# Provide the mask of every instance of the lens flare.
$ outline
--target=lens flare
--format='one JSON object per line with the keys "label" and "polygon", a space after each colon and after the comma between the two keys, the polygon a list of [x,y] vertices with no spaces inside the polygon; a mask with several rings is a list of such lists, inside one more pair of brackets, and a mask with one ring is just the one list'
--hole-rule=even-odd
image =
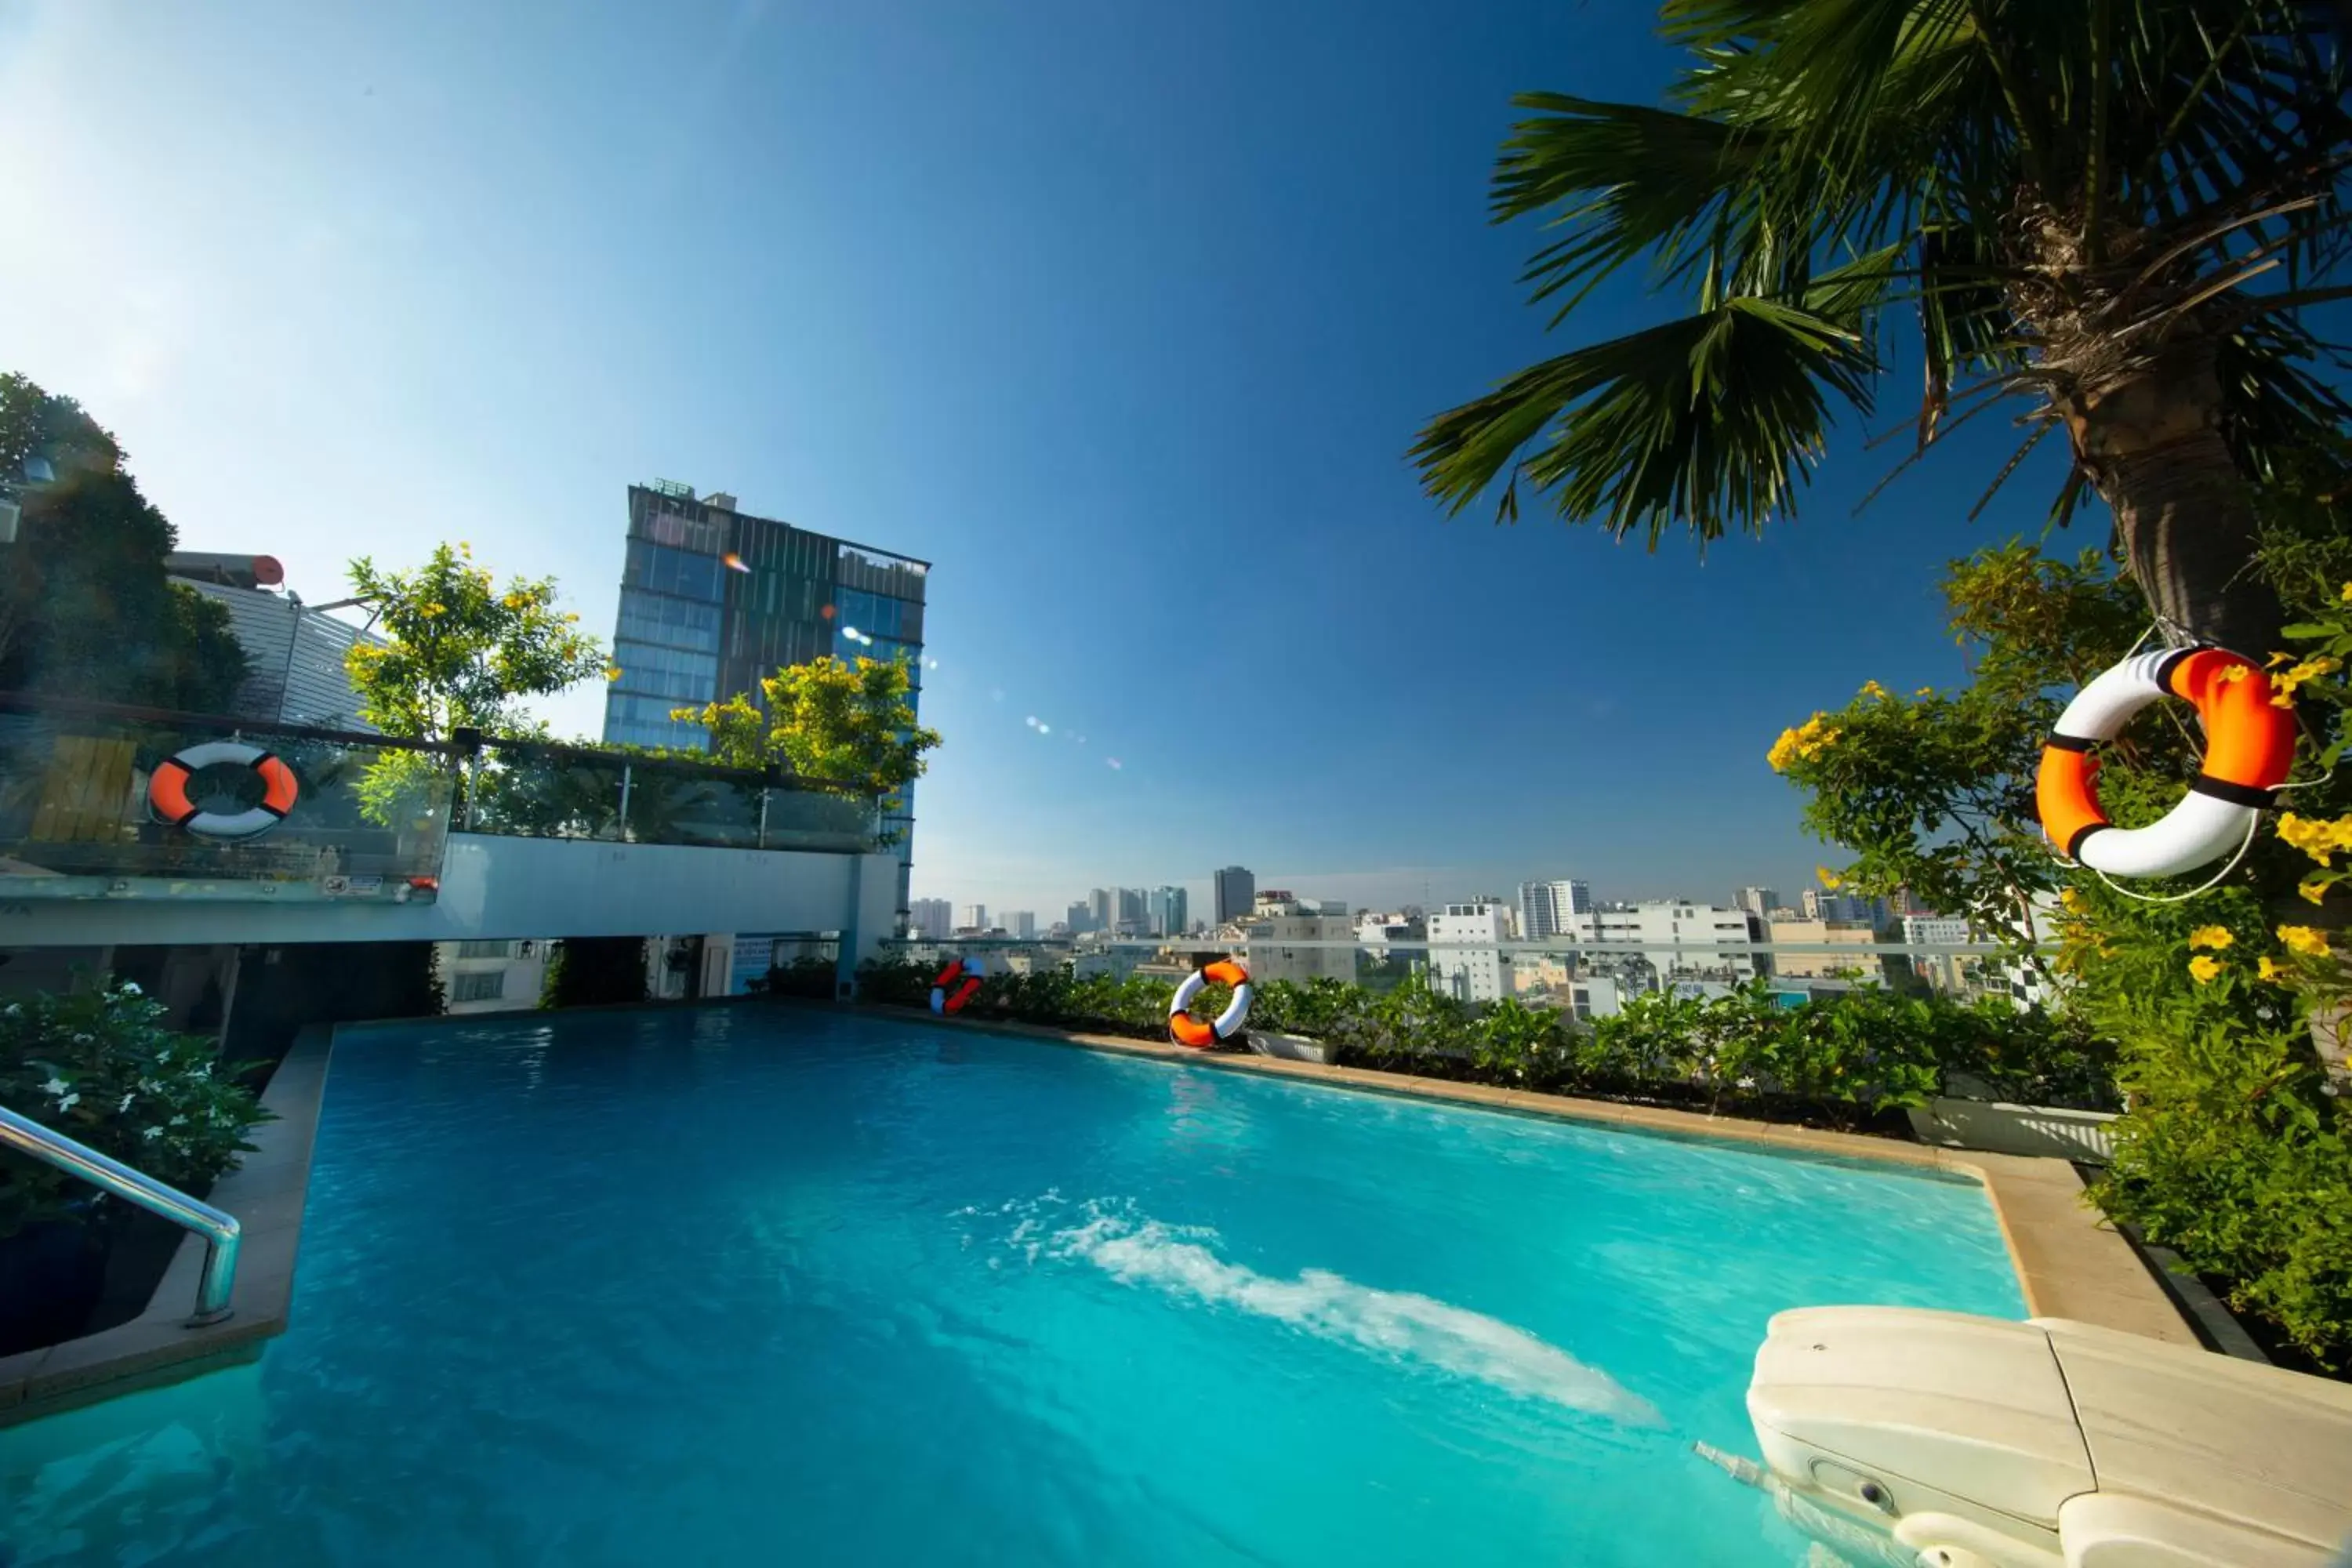
{"label": "lens flare", "polygon": [[729,569],[739,573],[749,574],[752,570],[737,553],[730,552],[721,556],[722,563]]}
{"label": "lens flare", "polygon": [[1121,760],[1116,757],[1106,757],[1106,763],[1108,767],[1116,771],[1123,771],[1123,763]]}

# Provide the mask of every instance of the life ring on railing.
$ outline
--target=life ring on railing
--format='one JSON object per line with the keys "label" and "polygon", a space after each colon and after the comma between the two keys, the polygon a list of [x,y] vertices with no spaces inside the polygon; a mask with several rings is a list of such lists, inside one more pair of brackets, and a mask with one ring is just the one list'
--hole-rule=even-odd
{"label": "life ring on railing", "polygon": [[[1253,997],[1249,974],[1243,963],[1228,960],[1213,963],[1187,976],[1178,986],[1170,1004],[1169,1028],[1175,1042],[1198,1049],[1233,1037],[1245,1023]],[[1212,1024],[1193,1019],[1189,1011],[1192,1004],[1211,981],[1232,987],[1232,999],[1224,1010]]]}
{"label": "life ring on railing", "polygon": [[[290,813],[299,799],[299,786],[292,769],[268,751],[237,742],[218,741],[189,747],[166,759],[151,775],[146,794],[156,819],[203,837],[225,839],[246,839],[263,834]],[[239,813],[201,810],[189,796],[188,785],[198,770],[224,764],[242,765],[257,774],[264,789],[260,803]]]}
{"label": "life ring on railing", "polygon": [[[2079,691],[2063,713],[2045,746],[2037,775],[2037,805],[2042,826],[2054,847],[2087,868],[2117,876],[2153,877],[2183,874],[2215,860],[2242,844],[2292,769],[2298,731],[2291,709],[2273,704],[2273,685],[2257,662],[2216,647],[2199,647],[2136,655],[2103,672]],[[2136,713],[2170,694],[2195,705],[2206,734],[2206,753],[2188,795],[2160,821],[2139,829],[2113,827],[2098,799],[2094,744],[2114,739]]]}
{"label": "life ring on railing", "polygon": [[930,1009],[937,1015],[952,1015],[967,1005],[982,987],[983,973],[978,960],[968,962],[961,958],[951,959],[934,982],[929,999]]}

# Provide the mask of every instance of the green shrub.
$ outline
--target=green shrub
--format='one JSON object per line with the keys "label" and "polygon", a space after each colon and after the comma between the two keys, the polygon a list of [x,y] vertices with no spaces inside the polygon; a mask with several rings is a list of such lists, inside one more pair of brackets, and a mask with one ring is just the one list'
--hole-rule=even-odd
{"label": "green shrub", "polygon": [[[1641,994],[1590,1028],[1559,1011],[1530,1007],[1513,997],[1476,1007],[1433,990],[1416,974],[1381,993],[1323,978],[1303,986],[1277,980],[1255,988],[1252,1027],[1321,1039],[1338,1062],[1397,1072],[1537,1089],[1669,1099],[1714,1110],[1801,1105],[1845,1122],[1921,1103],[1938,1091],[1946,1071],[1969,1071],[2000,1092],[2063,1094],[2060,1104],[2113,1099],[2103,1079],[2113,1058],[2081,1025],[2009,1010],[2003,1004],[1965,1005],[1865,987],[1795,1007],[1783,1006],[1764,981],[1717,997]],[[1062,967],[1026,974],[991,974],[966,1011],[1078,1030],[1163,1038],[1171,985],[1161,979],[1075,975]],[[936,970],[901,961],[866,965],[860,983],[867,1001],[926,1006]],[[1198,1016],[1213,1016],[1225,1005],[1225,988],[1211,984],[1195,1003]]]}
{"label": "green shrub", "polygon": [[[174,1187],[201,1194],[247,1149],[247,1131],[268,1118],[255,1093],[217,1063],[213,1043],[163,1027],[164,1010],[128,981],[67,995],[37,994],[0,1002],[0,1103]],[[9,1152],[0,1163],[0,1237],[41,1219],[59,1217],[68,1201],[88,1194],[87,1186],[47,1166]]]}

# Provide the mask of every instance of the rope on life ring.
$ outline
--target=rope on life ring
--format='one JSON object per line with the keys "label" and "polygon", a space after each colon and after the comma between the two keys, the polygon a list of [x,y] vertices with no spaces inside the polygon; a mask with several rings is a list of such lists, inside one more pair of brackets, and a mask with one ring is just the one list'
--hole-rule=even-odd
{"label": "rope on life ring", "polygon": [[[1180,984],[1171,1000],[1169,1017],[1170,1035],[1177,1043],[1198,1049],[1229,1039],[1240,1032],[1247,1017],[1253,997],[1248,970],[1239,962],[1227,960],[1213,963],[1196,970]],[[1189,1009],[1207,984],[1213,982],[1232,987],[1232,1000],[1215,1020],[1205,1023],[1192,1017]]]}
{"label": "rope on life ring", "polygon": [[[2273,686],[2257,662],[2221,648],[2200,646],[2133,655],[2094,679],[2071,700],[2046,742],[2036,778],[2040,823],[2052,844],[2070,859],[2105,875],[2147,878],[2180,875],[2208,864],[2248,842],[2261,812],[2271,805],[2292,769],[2297,737],[2292,709],[2273,702]],[[2159,822],[2136,829],[2112,825],[2095,792],[2098,763],[2091,748],[2116,738],[2135,714],[2170,695],[2194,704],[2206,734],[2205,756],[2183,799]]]}
{"label": "rope on life ring", "polygon": [[[280,759],[263,749],[237,742],[219,741],[191,746],[164,760],[150,776],[146,795],[157,820],[203,837],[237,841],[259,836],[288,816],[299,798],[299,784],[292,770]],[[200,809],[187,789],[197,771],[225,764],[240,765],[251,771],[261,782],[263,793],[259,804],[237,813]]]}

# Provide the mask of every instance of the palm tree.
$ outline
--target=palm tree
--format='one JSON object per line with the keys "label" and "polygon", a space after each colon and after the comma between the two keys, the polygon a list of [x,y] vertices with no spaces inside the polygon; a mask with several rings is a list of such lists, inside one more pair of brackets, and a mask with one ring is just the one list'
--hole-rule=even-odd
{"label": "palm tree", "polygon": [[1535,300],[1570,318],[1601,279],[1640,258],[1691,313],[1536,364],[1429,424],[1412,451],[1429,490],[1458,510],[1502,478],[1499,519],[1516,519],[1522,479],[1570,519],[1658,540],[1677,521],[1704,542],[1793,511],[1797,483],[1820,456],[1835,402],[1870,412],[1886,331],[1917,325],[1926,363],[1918,449],[2011,397],[2024,398],[2025,441],[1984,492],[1987,501],[2036,442],[2063,430],[2073,463],[2052,515],[2064,523],[2088,488],[2110,505],[2118,550],[2153,612],[2180,631],[2260,656],[2277,646],[2277,603],[2249,563],[2256,536],[2255,488],[2278,463],[2336,433],[2350,408],[2323,378],[2342,351],[2316,337],[2305,310],[2352,291],[2336,284],[2352,143],[2340,0],[1668,0],[1664,31],[1689,55],[1664,109],[1529,93],[1493,180],[1496,221],[1543,214],[1559,231],[1528,269]]}

